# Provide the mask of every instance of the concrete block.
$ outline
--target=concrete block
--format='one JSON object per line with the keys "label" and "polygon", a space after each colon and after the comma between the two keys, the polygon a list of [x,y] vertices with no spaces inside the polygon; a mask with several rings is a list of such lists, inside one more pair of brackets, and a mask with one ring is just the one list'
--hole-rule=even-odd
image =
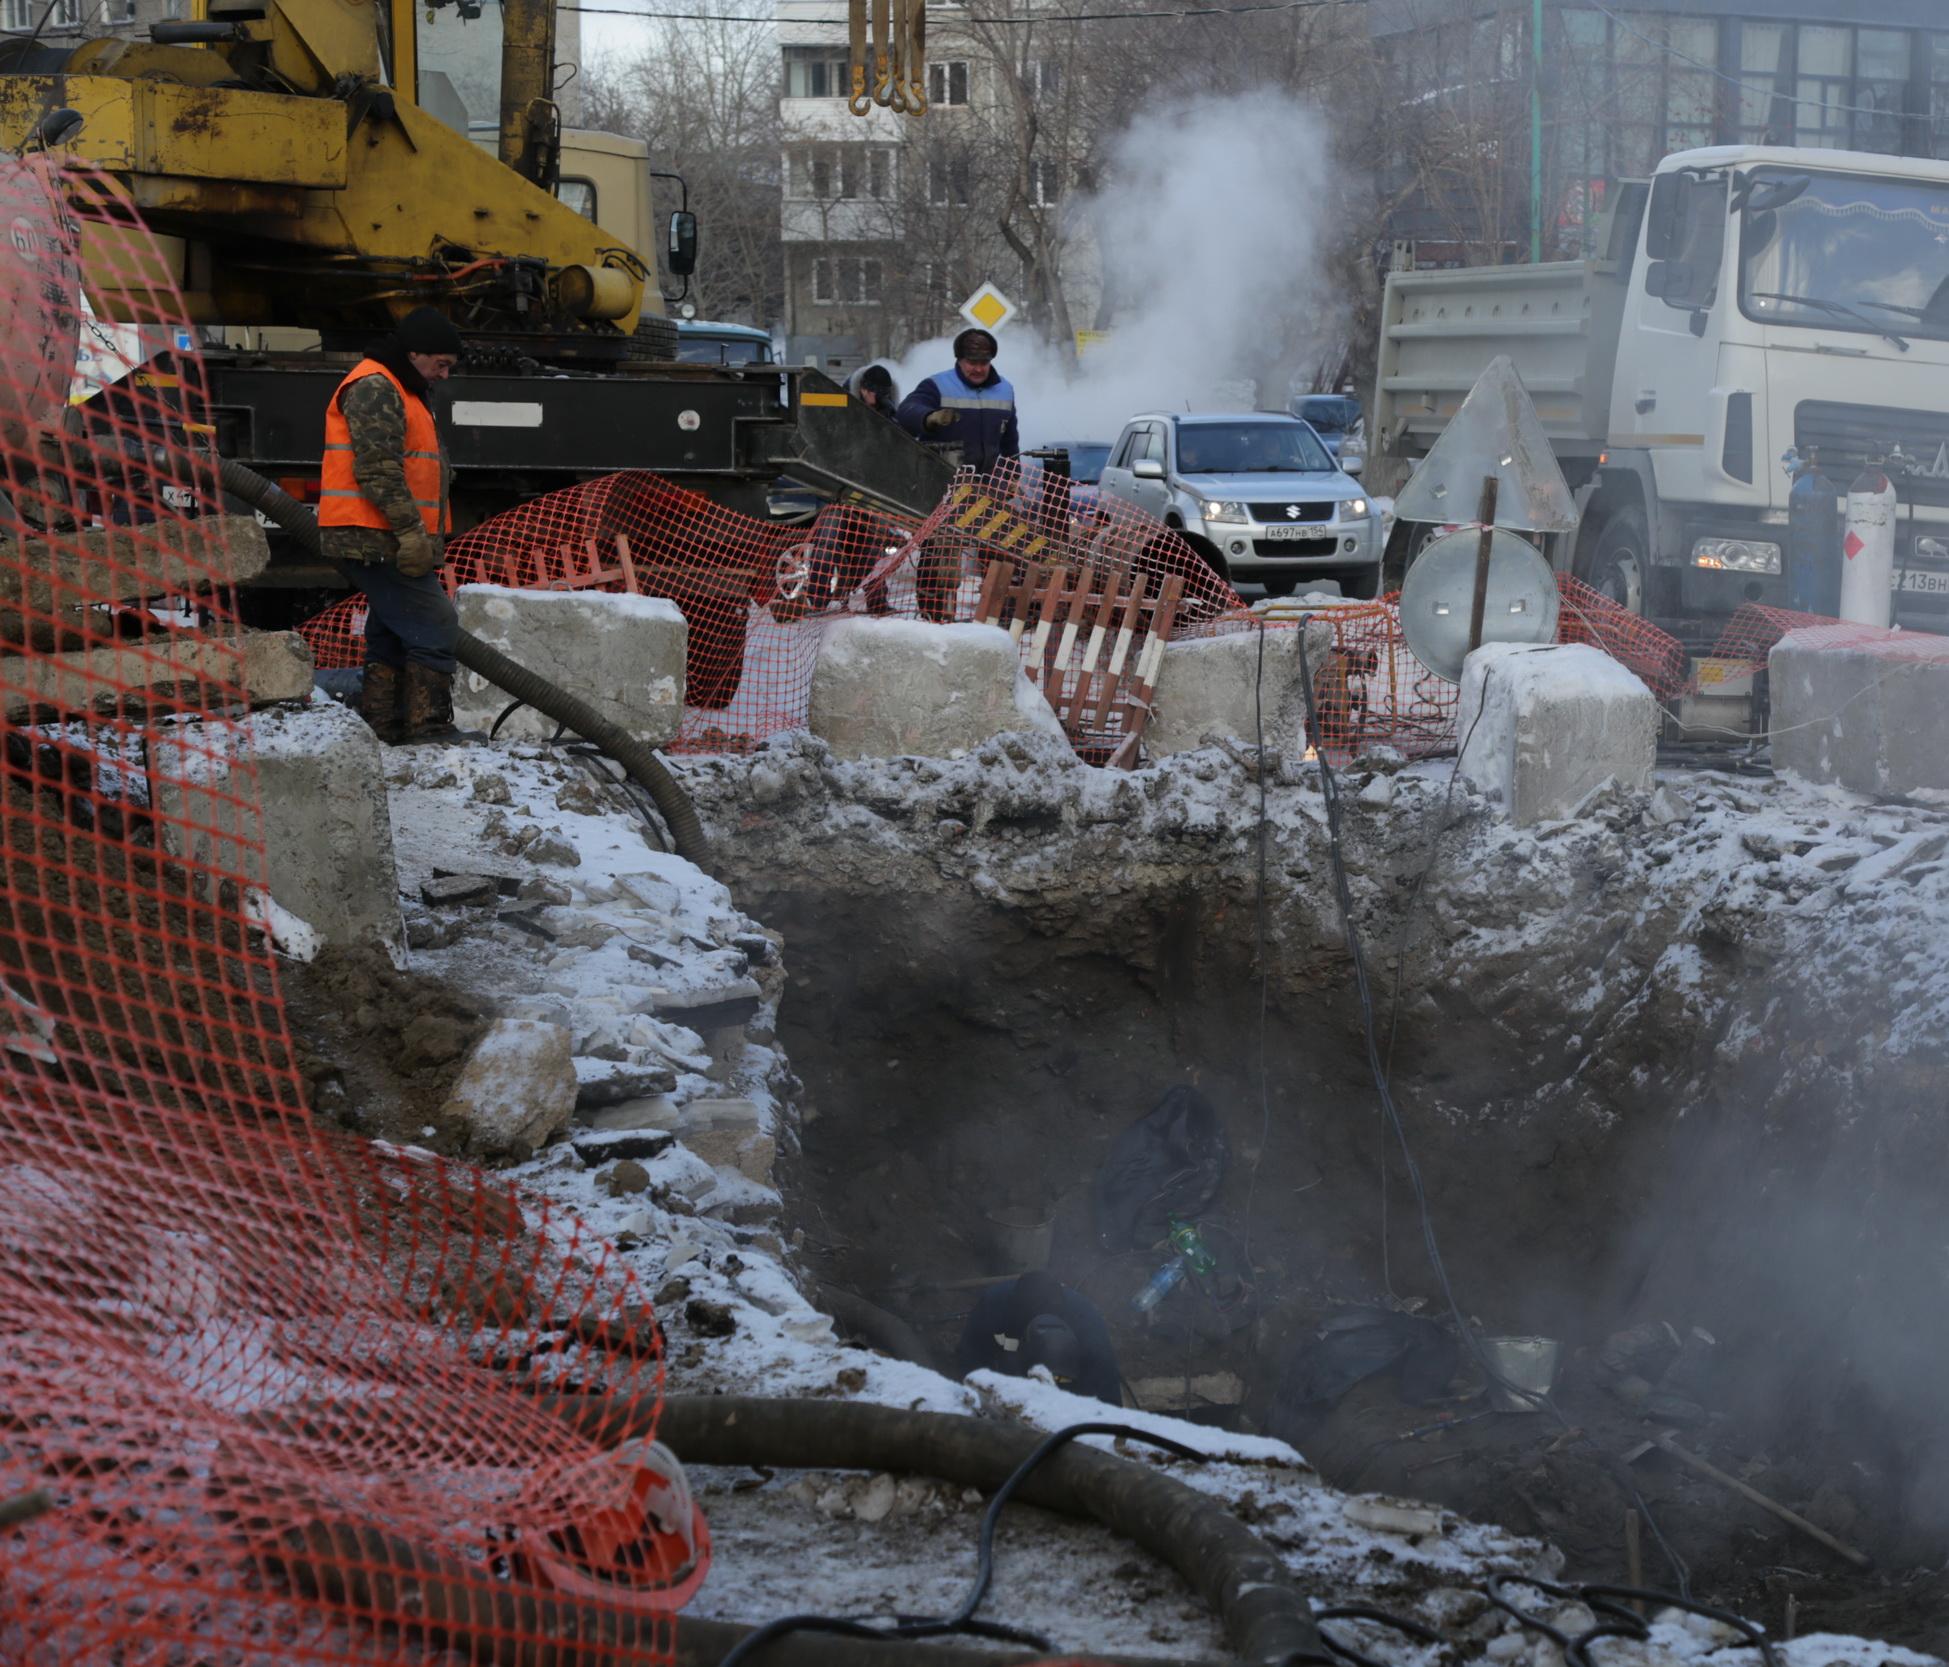
{"label": "concrete block", "polygon": [[441,1118],[459,1121],[467,1131],[469,1150],[481,1157],[519,1156],[537,1149],[569,1124],[577,1094],[569,1031],[563,1027],[530,1020],[499,1019],[485,1032],[455,1081]]}
{"label": "concrete block", "polygon": [[1503,813],[1518,826],[1571,816],[1608,779],[1629,792],[1647,789],[1654,765],[1660,716],[1654,696],[1639,678],[1600,650],[1587,645],[1535,646],[1505,643],[1486,645],[1468,657],[1461,686],[1457,734],[1468,739],[1460,768],[1467,783],[1502,805]]}
{"label": "concrete block", "polygon": [[[518,590],[492,586],[464,586],[455,594],[461,626],[518,662],[578,696],[634,736],[653,746],[667,745],[677,735],[683,715],[687,629],[682,612],[668,599],[583,591]],[[456,721],[464,728],[489,729],[512,698],[478,674],[463,667],[456,676],[454,695]],[[502,723],[499,735],[511,739],[545,739],[555,734],[556,721],[523,706]]]}
{"label": "concrete block", "polygon": [[[404,967],[405,947],[381,745],[358,716],[335,703],[319,702],[257,714],[251,726],[248,759],[255,777],[239,769],[243,740],[235,729],[194,723],[160,726],[152,735],[152,756],[165,849],[188,860],[256,879],[281,908],[305,921],[325,944],[377,944]],[[261,804],[262,864],[246,847],[258,836]]]}
{"label": "concrete block", "polygon": [[1267,747],[1294,753],[1303,748],[1306,707],[1299,638],[1304,629],[1307,660],[1318,680],[1334,650],[1332,626],[1317,619],[1301,627],[1281,625],[1265,627],[1263,666],[1260,660],[1260,630],[1251,628],[1170,643],[1162,654],[1152,716],[1144,732],[1144,749],[1153,759],[1200,748],[1210,732],[1250,746],[1256,741],[1255,696]]}
{"label": "concrete block", "polygon": [[127,691],[153,690],[157,707],[221,705],[234,700],[239,689],[250,705],[310,699],[315,668],[309,647],[295,632],[213,631],[120,642],[95,648],[9,659],[0,678],[4,683],[4,709],[8,719],[21,720],[32,708],[53,706],[75,711],[98,709],[119,702]]}
{"label": "concrete block", "polygon": [[1034,730],[1061,736],[1061,721],[1021,671],[1019,652],[1006,631],[996,626],[972,624],[937,625],[915,620],[847,618],[829,626],[811,680],[809,722],[812,733],[827,742],[837,758],[944,756],[972,749],[1003,732]]}
{"label": "concrete block", "polygon": [[1772,649],[1769,660],[1773,762],[1807,780],[1838,785],[1863,794],[1900,795],[1919,789],[1949,789],[1949,751],[1941,737],[1949,713],[1949,640],[1910,632],[1871,636],[1860,626],[1828,626],[1788,634]]}

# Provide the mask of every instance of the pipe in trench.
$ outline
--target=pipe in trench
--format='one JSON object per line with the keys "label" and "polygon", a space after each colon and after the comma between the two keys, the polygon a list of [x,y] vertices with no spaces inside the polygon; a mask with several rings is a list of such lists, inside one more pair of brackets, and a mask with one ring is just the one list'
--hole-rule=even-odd
{"label": "pipe in trench", "polygon": [[[585,702],[462,629],[454,652],[459,662],[589,742],[617,761],[650,795],[669,828],[678,853],[708,872],[709,844],[694,806],[655,751]],[[221,459],[220,478],[224,491],[257,509],[312,554],[323,558],[322,543],[313,511],[238,460]]]}

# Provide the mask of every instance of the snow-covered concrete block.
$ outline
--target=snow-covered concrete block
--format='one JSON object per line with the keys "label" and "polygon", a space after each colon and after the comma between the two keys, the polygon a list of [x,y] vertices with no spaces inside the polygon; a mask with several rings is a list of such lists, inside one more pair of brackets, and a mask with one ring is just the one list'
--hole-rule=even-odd
{"label": "snow-covered concrete block", "polygon": [[1909,632],[1866,637],[1860,627],[1827,627],[1787,634],[1770,652],[1769,669],[1773,761],[1810,781],[1835,784],[1866,794],[1897,795],[1920,789],[1949,789],[1949,748],[1943,745],[1944,720],[1949,718],[1949,640]]}
{"label": "snow-covered concrete block", "polygon": [[442,1115],[465,1126],[470,1151],[482,1157],[522,1156],[540,1147],[569,1124],[578,1089],[569,1030],[540,1021],[499,1019],[484,1033],[453,1085]]}
{"label": "snow-covered concrete block", "polygon": [[1034,730],[1061,736],[1060,720],[1021,670],[1018,651],[1005,629],[981,624],[938,625],[915,620],[847,618],[829,627],[812,677],[809,728],[841,758],[949,755],[971,749],[1002,732]]}
{"label": "snow-covered concrete block", "polygon": [[1460,768],[1467,783],[1501,804],[1504,814],[1518,826],[1572,816],[1606,780],[1630,792],[1647,789],[1654,766],[1660,715],[1654,696],[1640,679],[1601,650],[1587,645],[1538,646],[1503,643],[1485,645],[1468,656],[1461,685],[1457,734],[1467,741]]}
{"label": "snow-covered concrete block", "polygon": [[[667,746],[681,726],[685,690],[686,620],[676,605],[667,599],[582,591],[525,590],[475,584],[460,588],[455,599],[462,627],[530,670],[572,693],[649,746]],[[463,728],[489,730],[513,698],[479,674],[462,666],[455,679],[455,719]],[[545,739],[556,733],[556,720],[523,706],[499,726],[500,737]]]}
{"label": "snow-covered concrete block", "polygon": [[1151,717],[1144,733],[1144,749],[1153,758],[1199,749],[1207,734],[1217,734],[1248,745],[1255,745],[1261,722],[1267,747],[1295,750],[1303,746],[1306,706],[1300,649],[1304,630],[1306,658],[1317,683],[1328,671],[1334,640],[1331,626],[1321,619],[1300,626],[1270,625],[1174,642],[1163,651]]}
{"label": "snow-covered concrete block", "polygon": [[[259,836],[256,807],[262,806],[263,887],[280,910],[303,921],[324,944],[377,944],[402,968],[406,958],[382,747],[358,716],[334,702],[317,702],[259,713],[252,720],[247,754],[240,733],[199,724],[163,727],[151,747],[165,846],[177,856],[231,872],[253,871],[239,845]],[[254,768],[254,778],[239,767],[244,756]]]}

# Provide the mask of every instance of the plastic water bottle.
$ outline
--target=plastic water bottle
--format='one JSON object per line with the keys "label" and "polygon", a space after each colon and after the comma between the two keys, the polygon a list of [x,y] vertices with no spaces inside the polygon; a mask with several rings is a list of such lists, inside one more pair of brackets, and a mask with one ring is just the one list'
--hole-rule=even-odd
{"label": "plastic water bottle", "polygon": [[1132,1305],[1139,1314],[1148,1314],[1186,1278],[1186,1268],[1182,1256],[1175,1254],[1155,1271],[1133,1300]]}

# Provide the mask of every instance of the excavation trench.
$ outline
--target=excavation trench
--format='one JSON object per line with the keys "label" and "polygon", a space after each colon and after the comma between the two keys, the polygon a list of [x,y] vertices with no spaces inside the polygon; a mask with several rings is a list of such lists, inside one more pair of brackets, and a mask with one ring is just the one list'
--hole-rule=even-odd
{"label": "excavation trench", "polygon": [[[1861,978],[1864,937],[1941,931],[1935,872],[1908,880],[1899,930],[1863,898],[1821,894],[1824,870],[1746,851],[1753,811],[1804,820],[1810,853],[1842,835],[1900,843],[1910,824],[1847,828],[1783,790],[1686,785],[1697,805],[1668,827],[1627,803],[1543,838],[1510,833],[1464,800],[1445,813],[1442,777],[1399,777],[1388,809],[1356,813],[1344,844],[1376,986],[1376,1019],[1458,1301],[1486,1332],[1561,1338],[1563,1416],[1480,1414],[1464,1359],[1447,1394],[1410,1399],[1397,1370],[1305,1407],[1280,1390],[1297,1348],[1335,1308],[1366,1303],[1446,1319],[1402,1166],[1380,1119],[1315,790],[1283,785],[1272,796],[1261,913],[1255,797],[1233,769],[1207,758],[1113,789],[1030,748],[942,767],[841,766],[797,742],[693,778],[741,906],[785,934],[789,976],[779,1035],[805,1088],[781,1181],[802,1267],[857,1335],[947,1367],[977,1282],[1042,1264],[1093,1298],[1111,1323],[1124,1375],[1146,1403],[1289,1437],[1338,1485],[1429,1499],[1555,1541],[1579,1576],[1624,1578],[1626,1510],[1641,1505],[1690,1568],[1694,1591],[1778,1629],[1791,1596],[1801,1630],[1860,1631],[1940,1652],[1949,1641],[1940,1569],[1949,1550],[1942,1416],[1949,1232],[1935,1203],[1943,1161],[1939,1050],[1890,1047],[1891,994]],[[1140,1316],[1130,1301],[1169,1252],[1104,1246],[1090,1187],[1115,1137],[1177,1083],[1195,1083],[1224,1120],[1231,1164],[1200,1221],[1220,1268]],[[1660,1452],[1623,1458],[1662,1430],[1872,1557],[1866,1573]],[[1676,1578],[1647,1531],[1643,1572],[1658,1586]],[[1428,883],[1409,911],[1432,834],[1447,822]],[[1708,858],[1727,840],[1754,883]]]}

